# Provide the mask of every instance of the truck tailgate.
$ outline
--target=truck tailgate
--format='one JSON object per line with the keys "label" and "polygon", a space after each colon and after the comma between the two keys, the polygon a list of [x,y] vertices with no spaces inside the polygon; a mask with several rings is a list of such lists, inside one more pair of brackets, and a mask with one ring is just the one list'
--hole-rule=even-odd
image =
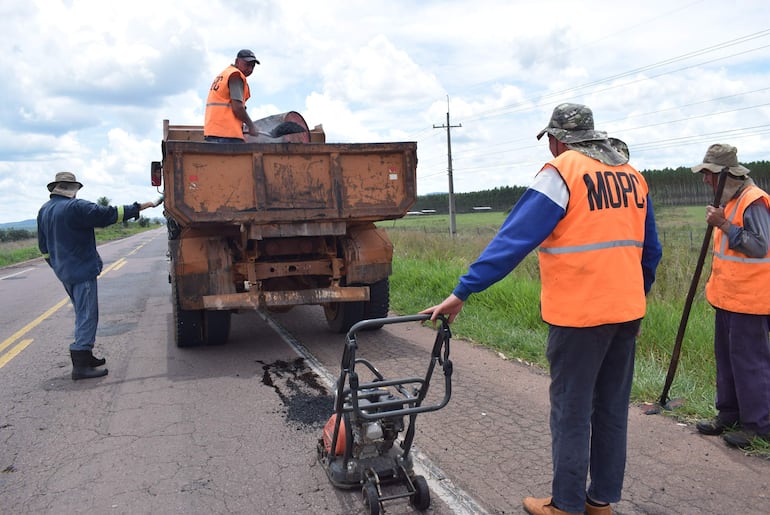
{"label": "truck tailgate", "polygon": [[376,221],[403,217],[416,198],[416,142],[394,143],[329,144],[271,143],[220,144],[194,141],[166,140],[163,144],[166,211],[181,225],[296,223],[300,221]]}

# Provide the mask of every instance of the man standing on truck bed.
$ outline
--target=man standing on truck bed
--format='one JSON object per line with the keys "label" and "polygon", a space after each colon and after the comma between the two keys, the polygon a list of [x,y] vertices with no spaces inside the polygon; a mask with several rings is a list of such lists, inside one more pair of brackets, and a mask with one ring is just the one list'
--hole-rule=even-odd
{"label": "man standing on truck bed", "polygon": [[242,124],[246,124],[249,133],[256,135],[257,130],[253,122],[247,113],[245,103],[250,97],[250,90],[246,77],[250,76],[254,69],[255,65],[260,64],[251,50],[242,49],[237,54],[234,64],[230,65],[215,78],[209,90],[205,111],[204,130],[204,139],[207,141],[225,143],[240,143],[245,142]]}

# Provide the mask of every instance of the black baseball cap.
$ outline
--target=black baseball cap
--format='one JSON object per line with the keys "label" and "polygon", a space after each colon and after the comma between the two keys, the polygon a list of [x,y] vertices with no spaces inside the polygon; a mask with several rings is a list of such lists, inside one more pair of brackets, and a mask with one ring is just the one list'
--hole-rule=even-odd
{"label": "black baseball cap", "polygon": [[248,62],[255,62],[256,64],[260,64],[259,59],[258,61],[254,54],[251,50],[245,49],[241,49],[237,54],[237,58],[241,59]]}

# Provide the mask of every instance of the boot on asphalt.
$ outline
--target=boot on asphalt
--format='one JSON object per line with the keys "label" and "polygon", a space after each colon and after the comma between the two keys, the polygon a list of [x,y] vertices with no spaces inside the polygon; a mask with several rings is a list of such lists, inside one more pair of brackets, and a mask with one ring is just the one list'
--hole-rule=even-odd
{"label": "boot on asphalt", "polygon": [[585,514],[590,515],[612,515],[612,510],[610,504],[600,505],[602,506],[592,504],[587,501],[585,505]]}
{"label": "boot on asphalt", "polygon": [[102,358],[97,358],[94,356],[92,351],[89,351],[90,359],[89,366],[93,368],[101,366],[105,364],[106,363],[106,359]]}
{"label": "boot on asphalt", "polygon": [[[526,497],[523,501],[523,506],[526,512],[532,515],[560,515],[571,513],[556,508],[552,503],[552,497],[544,498],[540,498]],[[612,510],[609,504],[600,506],[593,505],[586,502],[584,513],[588,515],[612,515]]]}
{"label": "boot on asphalt", "polygon": [[91,366],[92,360],[95,360],[90,350],[82,351],[71,351],[70,352],[73,368],[71,376],[73,380],[96,378],[104,376],[108,374],[108,369],[97,369]]}
{"label": "boot on asphalt", "polygon": [[523,506],[525,511],[531,515],[572,515],[571,512],[567,512],[557,508],[552,503],[552,497],[542,498],[525,497],[523,500]]}

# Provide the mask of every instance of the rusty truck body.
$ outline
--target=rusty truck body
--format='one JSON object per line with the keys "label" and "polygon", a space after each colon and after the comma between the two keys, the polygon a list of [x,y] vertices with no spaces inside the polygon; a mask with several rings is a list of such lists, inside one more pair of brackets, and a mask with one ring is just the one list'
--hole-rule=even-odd
{"label": "rusty truck body", "polygon": [[153,184],[163,186],[164,212],[168,225],[170,272],[176,343],[180,347],[227,342],[232,313],[256,309],[284,311],[301,304],[322,306],[329,329],[342,333],[359,320],[387,317],[393,248],[387,234],[375,222],[403,217],[416,199],[416,142],[327,144],[322,132],[301,138],[291,134],[282,141],[235,143],[213,143],[204,141],[202,127],[173,125],[166,120],[163,127],[162,162],[152,162]]}

